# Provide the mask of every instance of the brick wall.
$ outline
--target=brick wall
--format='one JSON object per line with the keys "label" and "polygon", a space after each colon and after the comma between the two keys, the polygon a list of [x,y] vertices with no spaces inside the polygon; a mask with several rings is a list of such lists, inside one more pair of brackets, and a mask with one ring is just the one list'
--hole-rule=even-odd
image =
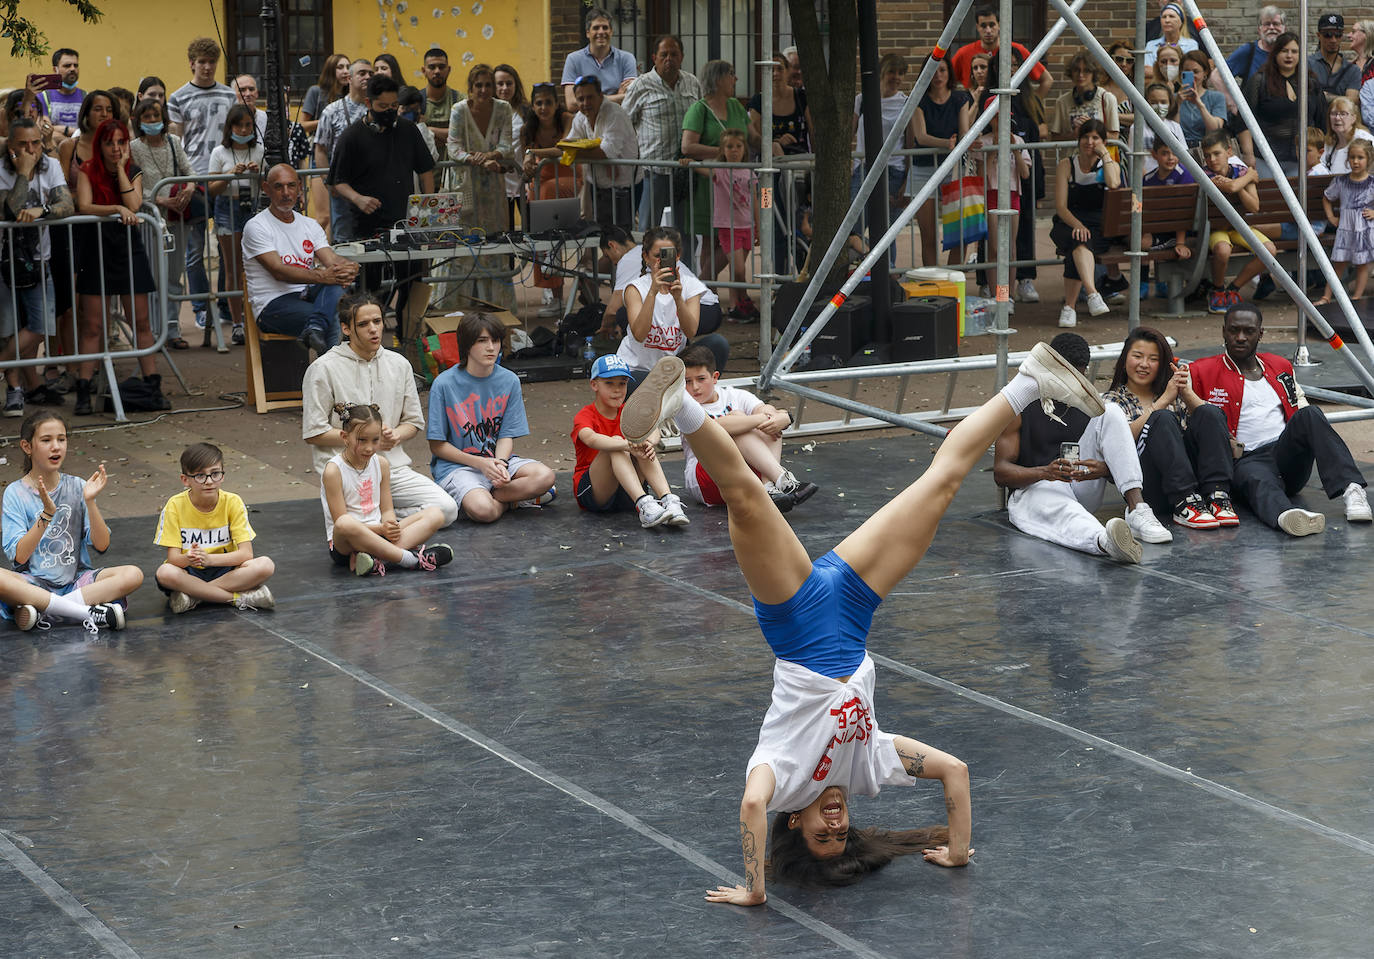
{"label": "brick wall", "polygon": [[586,8],[581,0],[550,0],[551,41],[550,60],[552,79],[556,81],[561,78],[564,63],[568,54],[586,45],[586,39],[582,24],[583,13]]}

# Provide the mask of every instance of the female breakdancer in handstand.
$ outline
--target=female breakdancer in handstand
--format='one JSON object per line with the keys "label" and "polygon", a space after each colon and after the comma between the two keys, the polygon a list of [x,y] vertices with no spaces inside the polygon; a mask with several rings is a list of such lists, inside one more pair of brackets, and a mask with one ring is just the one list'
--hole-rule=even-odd
{"label": "female breakdancer in handstand", "polygon": [[[638,443],[671,416],[726,500],[732,545],[751,593],[760,626],[776,657],[772,698],[749,763],[740,818],[746,884],[709,890],[707,900],[753,906],[766,902],[763,853],[768,813],[775,814],[768,867],[773,879],[811,884],[848,885],[898,856],[921,850],[926,860],[944,866],[964,866],[972,853],[968,770],[961,760],[914,739],[880,732],[872,705],[875,667],[865,648],[873,613],[885,595],[914,568],[929,547],[940,520],[964,478],[1011,420],[1034,401],[1058,401],[1098,416],[1104,409],[1090,383],[1043,342],[1033,349],[1016,376],[1002,391],[949,432],[925,473],[814,564],[727,433],[684,391],[684,367],[677,357],[662,358],[624,407],[620,426],[627,440]],[[883,784],[912,784],[915,778],[942,780],[949,827],[893,833],[850,828],[849,794],[875,795]]]}

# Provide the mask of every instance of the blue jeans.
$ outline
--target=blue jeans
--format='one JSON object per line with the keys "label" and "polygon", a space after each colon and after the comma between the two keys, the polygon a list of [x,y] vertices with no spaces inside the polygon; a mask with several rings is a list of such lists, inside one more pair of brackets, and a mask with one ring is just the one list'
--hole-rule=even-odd
{"label": "blue jeans", "polygon": [[[185,261],[187,286],[189,294],[205,294],[210,290],[209,279],[204,267],[204,255],[207,220],[186,225]],[[204,314],[208,309],[208,301],[204,299],[192,300],[193,311]]]}
{"label": "blue jeans", "polygon": [[330,237],[336,243],[355,239],[355,217],[358,209],[351,203],[341,197],[330,195]]}
{"label": "blue jeans", "polygon": [[330,347],[337,345],[342,337],[336,310],[344,292],[343,286],[319,284],[301,291],[310,295],[310,299],[302,299],[300,293],[284,294],[271,301],[256,317],[258,327],[263,332],[293,336],[302,338],[309,329],[319,330]]}
{"label": "blue jeans", "polygon": [[665,171],[646,171],[636,188],[640,229],[646,230],[659,225],[664,207],[671,207],[670,222],[680,233],[685,232],[685,203],[680,206],[674,205],[672,191],[672,174]]}
{"label": "blue jeans", "polygon": [[[55,291],[53,278],[45,262],[42,281],[32,287],[12,290],[3,284],[8,276],[0,277],[0,338],[8,339],[14,335],[17,329],[24,329],[36,334],[50,336],[56,333],[55,310]],[[13,348],[6,350],[5,358],[12,358]]]}

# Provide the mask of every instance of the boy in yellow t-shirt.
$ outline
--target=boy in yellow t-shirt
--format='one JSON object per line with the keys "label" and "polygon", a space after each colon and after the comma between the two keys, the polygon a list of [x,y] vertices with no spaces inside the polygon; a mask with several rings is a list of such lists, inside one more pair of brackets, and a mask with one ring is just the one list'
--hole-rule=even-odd
{"label": "boy in yellow t-shirt", "polygon": [[242,498],[219,487],[224,477],[222,451],[209,443],[195,443],[185,449],[180,460],[184,491],[172,497],[162,511],[154,543],[167,548],[167,559],[156,571],[157,586],[167,595],[172,613],[184,613],[204,601],[231,604],[240,609],[273,609],[276,603],[266,583],[276,569],[271,558],[254,556],[251,542],[256,535],[249,523]]}

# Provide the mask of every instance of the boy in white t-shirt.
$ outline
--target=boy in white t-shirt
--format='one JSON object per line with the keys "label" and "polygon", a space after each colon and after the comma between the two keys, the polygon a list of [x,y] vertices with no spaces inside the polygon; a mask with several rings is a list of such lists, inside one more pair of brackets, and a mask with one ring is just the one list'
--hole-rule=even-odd
{"label": "boy in white t-shirt", "polygon": [[[772,407],[747,391],[718,384],[719,375],[712,352],[703,346],[691,346],[680,355],[685,367],[686,390],[730,435],[749,466],[764,482],[764,487],[781,513],[810,498],[819,488],[815,483],[800,481],[781,465],[782,433],[792,422],[790,412]],[[723,505],[725,501],[712,479],[697,458],[688,439],[684,437],[685,482],[688,493],[707,506]]]}

